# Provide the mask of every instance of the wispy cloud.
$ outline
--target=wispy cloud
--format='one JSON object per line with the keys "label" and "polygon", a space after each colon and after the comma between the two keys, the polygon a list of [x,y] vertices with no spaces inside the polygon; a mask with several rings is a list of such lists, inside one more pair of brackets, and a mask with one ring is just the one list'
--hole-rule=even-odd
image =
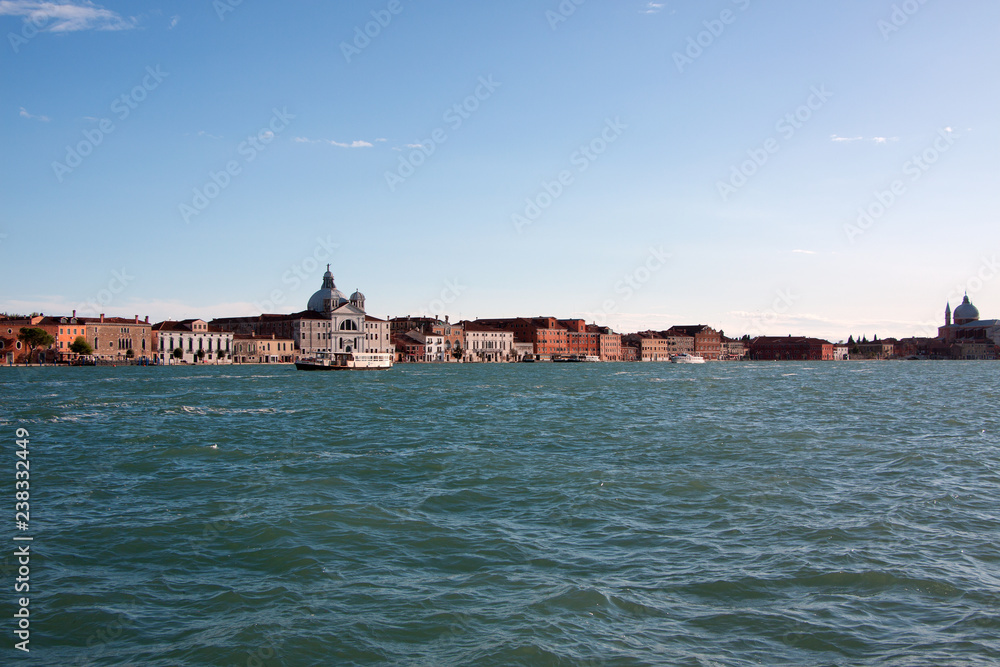
{"label": "wispy cloud", "polygon": [[[324,144],[344,148],[366,148],[373,147],[373,143],[363,140],[356,140],[348,142],[339,142],[335,140],[323,139],[311,139],[304,137],[295,137],[292,141],[299,143],[309,143]],[[381,141],[377,139],[376,141]]]}
{"label": "wispy cloud", "polygon": [[848,142],[846,143],[861,141],[869,141],[878,144],[886,144],[890,142],[894,142],[899,141],[899,137],[876,137],[866,138],[861,136],[851,137],[842,137],[835,134],[831,136],[831,141],[836,142]]}
{"label": "wispy cloud", "polygon": [[819,254],[815,251],[800,249],[796,249],[791,252],[801,254],[814,255]]}
{"label": "wispy cloud", "polygon": [[78,0],[74,2],[50,2],[35,0],[0,0],[0,15],[22,16],[29,20],[42,31],[53,32],[69,32],[87,30],[125,30],[135,28],[138,22],[134,17],[123,17],[117,13],[94,4],[88,0]]}
{"label": "wispy cloud", "polygon": [[168,30],[171,30],[178,25],[180,19],[179,15],[174,15],[173,17],[172,15],[170,22],[168,26]]}
{"label": "wispy cloud", "polygon": [[34,119],[43,122],[49,122],[50,120],[49,116],[39,115],[35,115],[28,112],[24,107],[20,107],[19,115],[23,118],[30,119]]}
{"label": "wispy cloud", "polygon": [[660,12],[665,6],[664,2],[652,2],[648,2],[641,11],[646,14],[652,14]]}
{"label": "wispy cloud", "polygon": [[215,139],[220,139],[223,137],[216,135],[214,135],[206,131],[202,130],[197,132],[197,136],[201,137],[205,137]]}

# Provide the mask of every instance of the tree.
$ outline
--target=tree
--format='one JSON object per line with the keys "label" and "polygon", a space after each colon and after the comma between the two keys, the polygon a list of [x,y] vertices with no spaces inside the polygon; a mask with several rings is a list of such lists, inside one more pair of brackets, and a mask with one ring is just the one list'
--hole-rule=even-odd
{"label": "tree", "polygon": [[457,343],[451,353],[452,357],[457,360],[461,359],[464,353],[462,348],[461,343]]}
{"label": "tree", "polygon": [[84,336],[77,336],[73,343],[69,346],[71,351],[79,355],[92,355],[94,351],[92,346],[89,343]]}
{"label": "tree", "polygon": [[195,355],[195,356],[198,361],[203,361],[203,360],[205,356],[205,352],[203,349],[199,349]]}
{"label": "tree", "polygon": [[126,350],[125,357],[129,359],[134,358],[135,355],[133,349],[129,348]]}
{"label": "tree", "polygon": [[183,349],[180,347],[177,348],[172,351],[172,357],[176,359],[182,359],[183,357]]}
{"label": "tree", "polygon": [[19,332],[18,339],[28,347],[29,351],[28,357],[29,361],[35,348],[40,347],[49,347],[55,342],[55,338],[43,329],[37,328],[22,327]]}

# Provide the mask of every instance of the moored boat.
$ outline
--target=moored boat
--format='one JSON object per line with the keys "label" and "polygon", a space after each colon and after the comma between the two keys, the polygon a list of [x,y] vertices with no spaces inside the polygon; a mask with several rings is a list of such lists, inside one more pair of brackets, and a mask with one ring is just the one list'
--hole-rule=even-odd
{"label": "moored boat", "polygon": [[705,359],[703,357],[686,353],[681,353],[670,357],[670,363],[697,364],[705,363]]}

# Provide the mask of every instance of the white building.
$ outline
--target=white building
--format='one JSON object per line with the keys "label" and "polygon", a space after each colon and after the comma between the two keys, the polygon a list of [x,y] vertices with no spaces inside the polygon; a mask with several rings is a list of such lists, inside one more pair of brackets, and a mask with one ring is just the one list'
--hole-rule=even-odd
{"label": "white building", "polygon": [[463,360],[471,362],[496,362],[507,361],[516,355],[514,348],[514,335],[512,331],[506,331],[472,322],[460,323],[464,330]]}
{"label": "white building", "polygon": [[151,326],[154,349],[154,354],[160,364],[200,363],[223,364],[232,363],[233,333],[220,330],[199,319],[190,319],[182,321],[163,321]]}
{"label": "white building", "polygon": [[391,326],[389,321],[380,319],[366,315],[365,322],[365,334],[364,351],[374,353],[394,353],[395,349],[391,337]]}

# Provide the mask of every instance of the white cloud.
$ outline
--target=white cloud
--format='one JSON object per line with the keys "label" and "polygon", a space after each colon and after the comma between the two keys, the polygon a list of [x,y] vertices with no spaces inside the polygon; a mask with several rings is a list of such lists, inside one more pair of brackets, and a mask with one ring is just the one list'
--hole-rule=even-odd
{"label": "white cloud", "polygon": [[134,17],[123,17],[117,13],[94,4],[88,0],[78,0],[74,2],[51,2],[36,0],[0,0],[0,15],[23,16],[41,31],[52,32],[69,32],[87,30],[125,30],[135,28],[138,22]]}
{"label": "white cloud", "polygon": [[347,148],[364,148],[373,147],[373,144],[367,141],[361,140],[356,140],[349,142],[339,142],[334,140],[322,139],[311,139],[304,137],[295,137],[292,141],[299,143],[313,143],[326,144],[338,147]]}
{"label": "white cloud", "polygon": [[412,148],[417,149],[422,148],[425,146],[423,144],[417,143],[415,144],[406,144],[405,147],[408,148]]}
{"label": "white cloud", "polygon": [[885,144],[891,142],[895,142],[900,139],[897,137],[878,137],[866,138],[861,136],[853,137],[841,137],[835,134],[831,136],[831,141],[836,142],[845,142],[868,141],[878,144]]}
{"label": "white cloud", "polygon": [[378,142],[385,142],[388,140],[385,138],[376,138],[375,141]]}
{"label": "white cloud", "polygon": [[170,22],[168,26],[168,30],[172,29],[178,25],[180,19],[179,15],[174,15],[173,17],[172,15]]}
{"label": "white cloud", "polygon": [[202,137],[206,137],[214,139],[220,139],[223,137],[216,135],[214,135],[206,131],[201,130],[203,131],[198,131],[197,136]]}
{"label": "white cloud", "polygon": [[648,2],[644,8],[643,7],[642,13],[648,14],[652,14],[660,12],[665,6],[665,3],[661,2]]}
{"label": "white cloud", "polygon": [[791,252],[801,254],[814,255],[818,253],[815,251],[800,249],[796,249]]}
{"label": "white cloud", "polygon": [[38,120],[42,122],[49,122],[50,118],[46,116],[42,115],[35,115],[28,112],[24,107],[20,107],[19,115],[23,118],[29,119],[33,119]]}

